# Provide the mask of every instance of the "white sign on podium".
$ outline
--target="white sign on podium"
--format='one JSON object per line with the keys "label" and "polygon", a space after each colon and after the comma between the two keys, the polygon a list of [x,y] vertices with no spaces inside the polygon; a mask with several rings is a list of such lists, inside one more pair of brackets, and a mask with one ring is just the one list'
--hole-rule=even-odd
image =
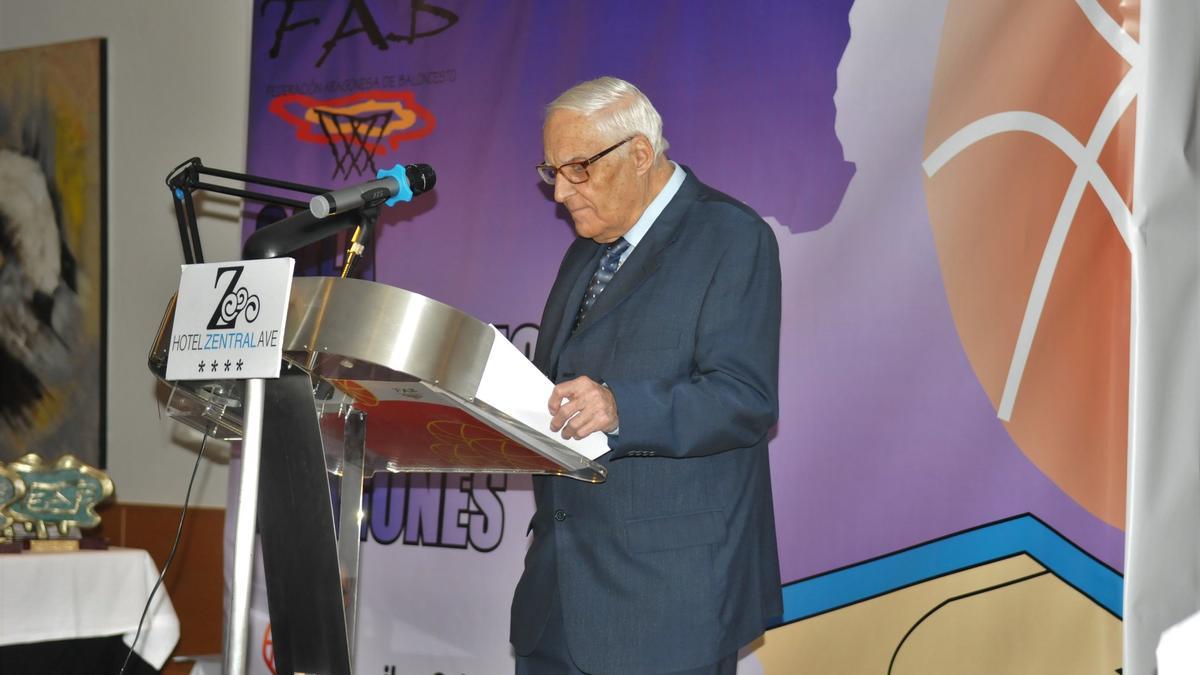
{"label": "white sign on podium", "polygon": [[176,312],[170,341],[166,380],[194,380],[275,378],[279,376],[287,308],[295,261],[291,258],[182,265]]}

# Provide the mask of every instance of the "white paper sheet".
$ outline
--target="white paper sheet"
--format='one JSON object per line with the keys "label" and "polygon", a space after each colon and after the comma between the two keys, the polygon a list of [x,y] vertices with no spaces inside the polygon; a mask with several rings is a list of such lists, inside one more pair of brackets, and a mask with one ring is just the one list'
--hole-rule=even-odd
{"label": "white paper sheet", "polygon": [[550,428],[552,416],[546,406],[555,385],[533,365],[526,356],[493,327],[495,338],[476,397],[485,403],[503,412],[589,459],[594,460],[609,451],[607,435],[597,431],[582,440],[565,440]]}

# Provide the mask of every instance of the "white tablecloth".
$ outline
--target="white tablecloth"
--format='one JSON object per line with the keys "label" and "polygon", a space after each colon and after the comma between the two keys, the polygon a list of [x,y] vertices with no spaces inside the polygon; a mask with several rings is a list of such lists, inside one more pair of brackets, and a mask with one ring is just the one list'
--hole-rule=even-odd
{"label": "white tablecloth", "polygon": [[[0,555],[0,645],[116,635],[121,635],[126,645],[131,644],[146,600],[159,572],[146,550],[113,548],[104,551],[83,551],[64,553],[25,553]],[[164,588],[160,587],[148,612],[135,651],[152,666],[160,670],[179,639],[179,621]]]}

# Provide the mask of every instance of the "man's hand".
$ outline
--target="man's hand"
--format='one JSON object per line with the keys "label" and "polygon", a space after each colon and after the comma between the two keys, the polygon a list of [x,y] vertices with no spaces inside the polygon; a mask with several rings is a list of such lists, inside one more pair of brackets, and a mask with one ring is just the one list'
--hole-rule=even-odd
{"label": "man's hand", "polygon": [[560,431],[563,439],[582,439],[594,432],[599,431],[610,433],[619,427],[615,398],[609,389],[585,376],[582,376],[556,385],[548,403],[549,412],[553,415],[551,426],[552,431]]}

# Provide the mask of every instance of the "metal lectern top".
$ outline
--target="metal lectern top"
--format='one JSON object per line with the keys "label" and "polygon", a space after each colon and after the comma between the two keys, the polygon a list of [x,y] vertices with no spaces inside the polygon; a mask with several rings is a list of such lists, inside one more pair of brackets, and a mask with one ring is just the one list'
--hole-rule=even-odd
{"label": "metal lectern top", "polygon": [[[454,308],[409,291],[363,280],[323,277],[300,277],[293,279],[283,343],[284,360],[308,373],[314,382],[315,402],[330,469],[339,472],[347,416],[352,412],[366,413],[366,476],[378,471],[487,472],[557,474],[591,482],[604,481],[606,469],[544,431],[531,428],[505,410],[505,404],[477,398],[497,333],[494,328]],[[220,438],[240,439],[244,428],[242,380],[166,382],[165,375],[176,302],[171,299],[148,357],[151,371],[172,388],[168,414],[186,424]]]}

